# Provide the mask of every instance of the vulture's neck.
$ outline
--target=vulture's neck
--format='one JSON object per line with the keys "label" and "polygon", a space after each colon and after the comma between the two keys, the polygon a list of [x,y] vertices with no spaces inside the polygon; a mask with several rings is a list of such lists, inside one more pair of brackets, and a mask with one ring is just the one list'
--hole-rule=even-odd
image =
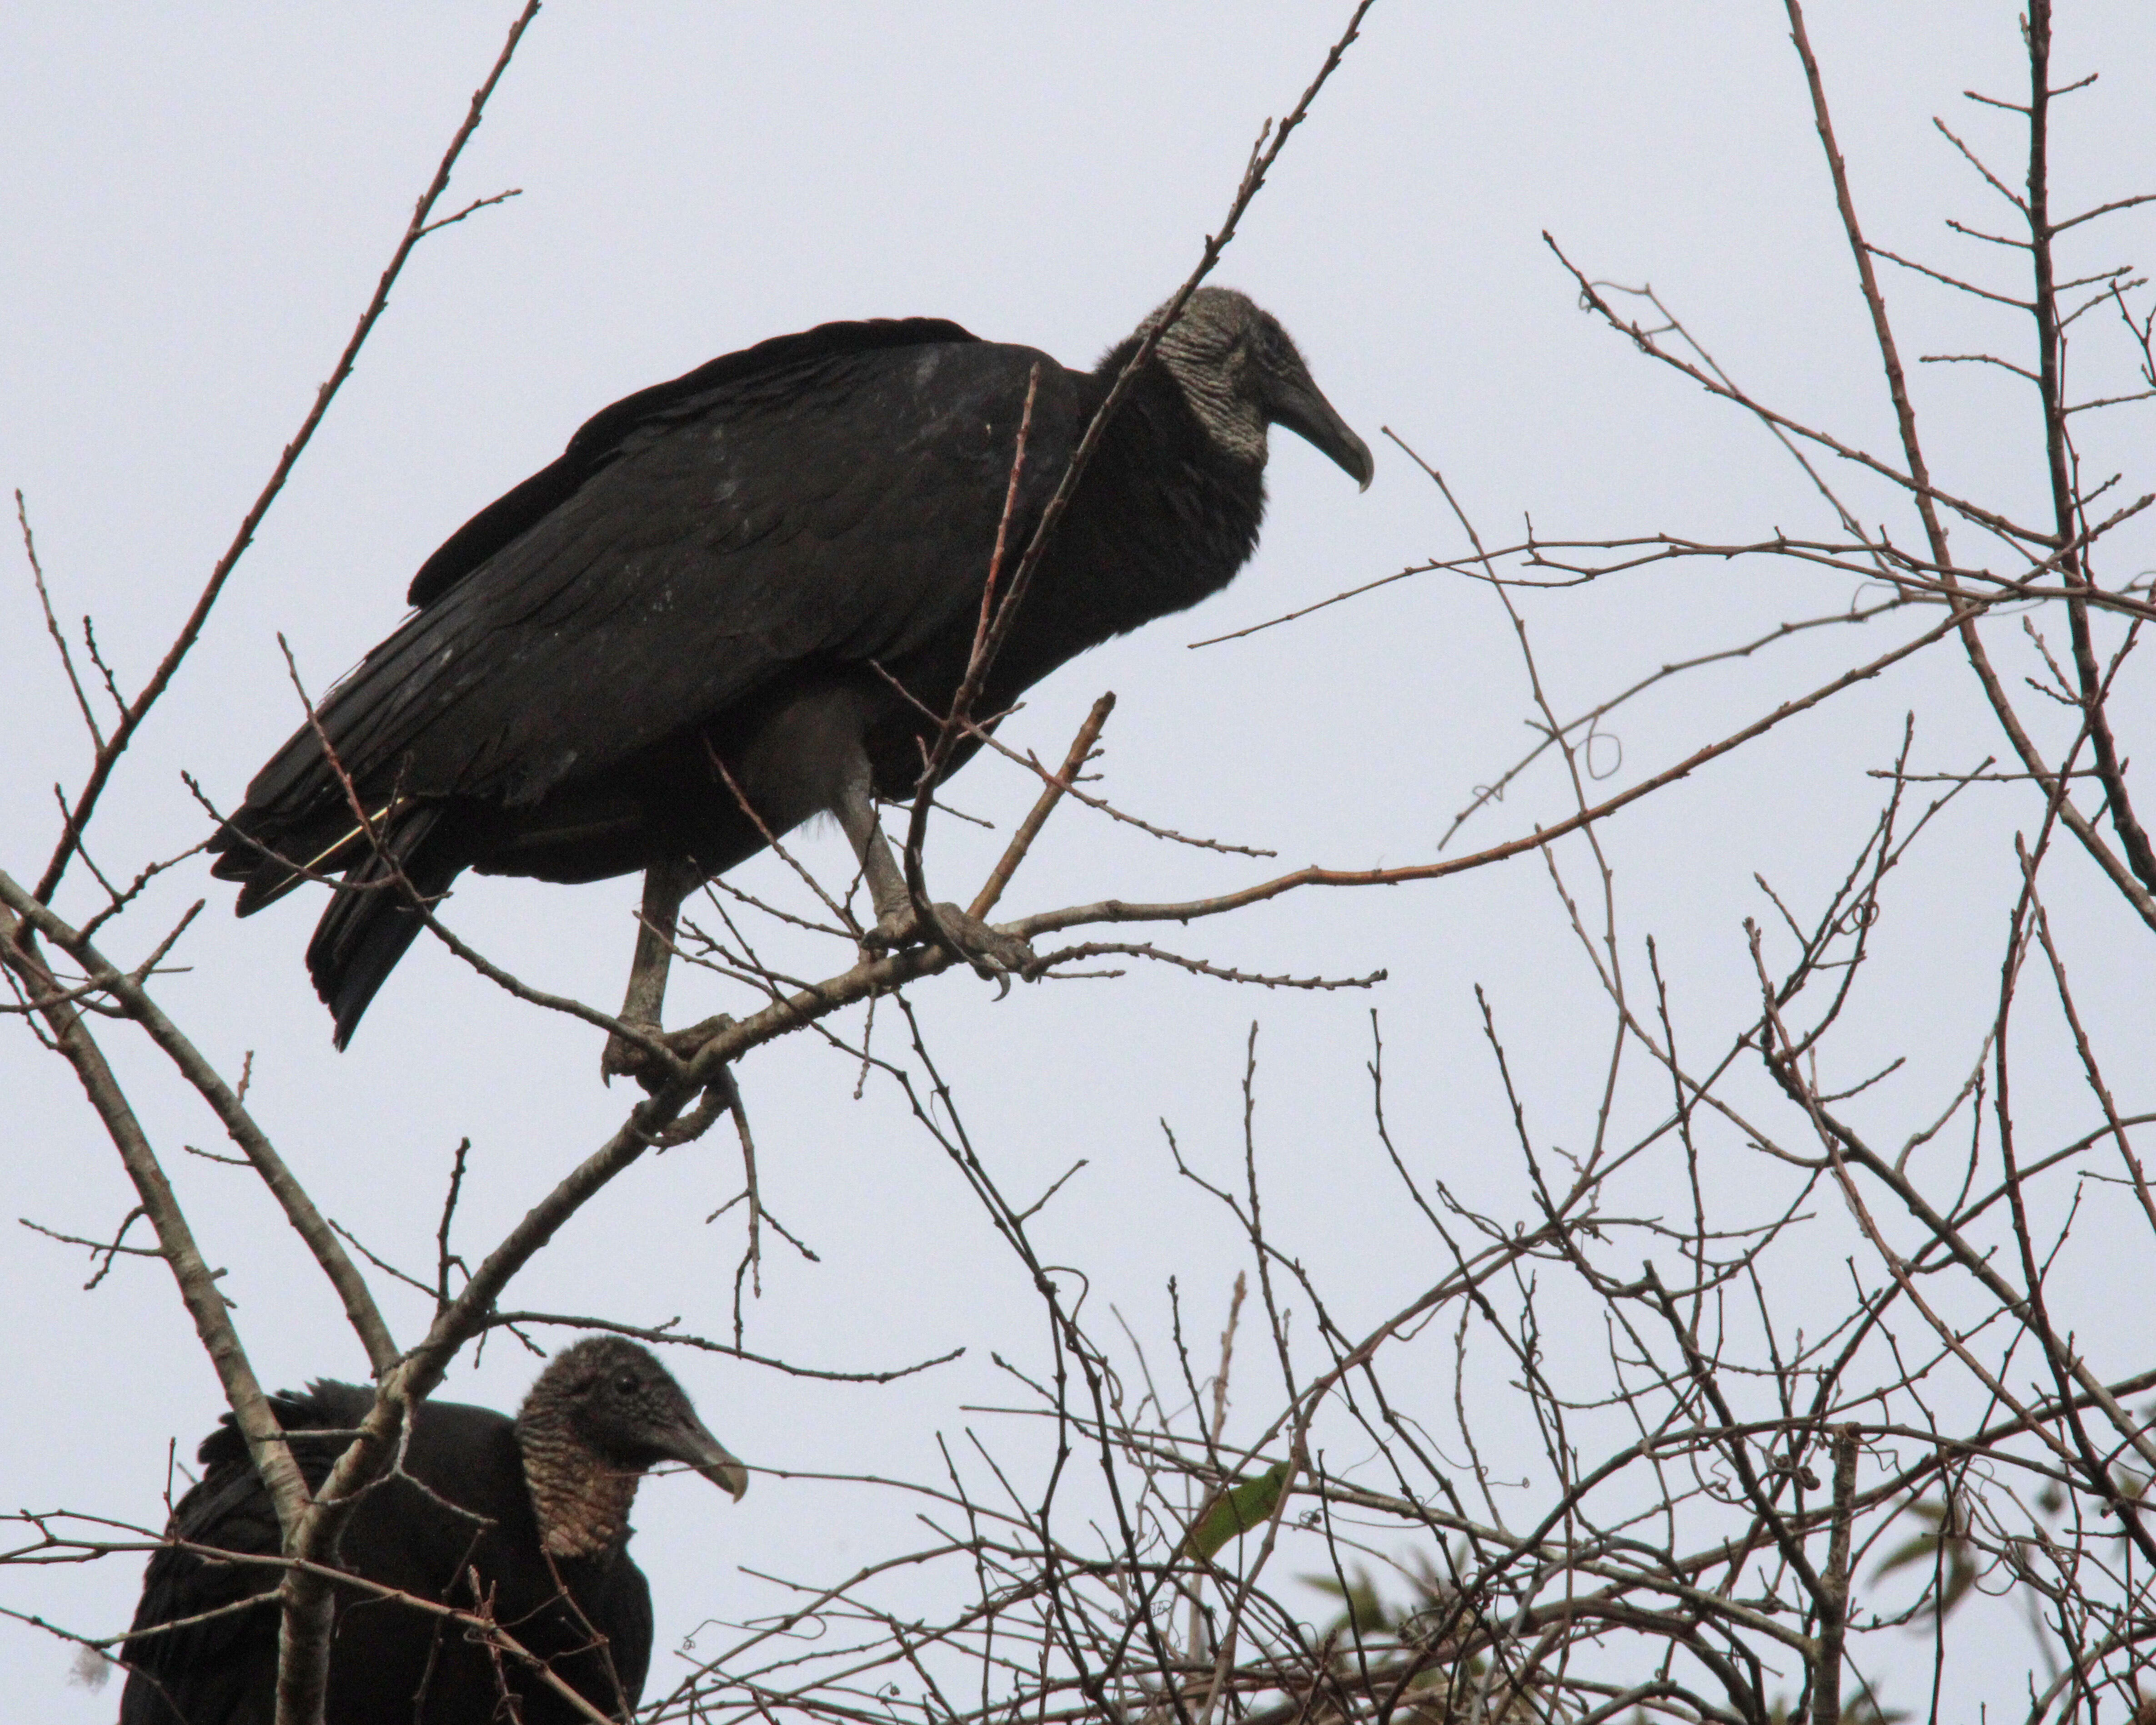
{"label": "vulture's neck", "polygon": [[[1157,353],[1143,369],[1108,433],[1073,511],[1098,537],[1099,560],[1090,572],[1106,627],[1096,639],[1196,603],[1226,584],[1255,550],[1265,508],[1265,427],[1227,397],[1224,381],[1216,388],[1178,372]],[[1093,375],[1102,395],[1136,343],[1133,336],[1108,354]]]}
{"label": "vulture's neck", "polygon": [[[1181,447],[1179,454],[1206,461],[1262,492],[1262,476],[1269,453],[1266,422],[1253,403],[1240,398],[1223,368],[1211,362],[1180,324],[1163,337],[1141,372],[1111,438],[1133,416],[1145,423],[1134,436]],[[1103,397],[1147,333],[1143,325],[1102,357],[1093,373],[1098,392]]]}
{"label": "vulture's neck", "polygon": [[528,1411],[517,1420],[517,1439],[543,1549],[557,1558],[592,1558],[616,1549],[628,1533],[628,1518],[642,1473],[608,1461],[568,1430],[565,1421]]}

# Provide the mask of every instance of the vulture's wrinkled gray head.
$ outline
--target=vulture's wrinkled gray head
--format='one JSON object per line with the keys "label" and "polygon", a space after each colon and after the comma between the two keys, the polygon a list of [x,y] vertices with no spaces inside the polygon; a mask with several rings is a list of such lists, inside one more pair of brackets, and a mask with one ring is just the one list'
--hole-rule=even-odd
{"label": "vulture's wrinkled gray head", "polygon": [[[1374,471],[1368,445],[1345,423],[1319,390],[1296,345],[1277,321],[1239,290],[1201,286],[1158,343],[1157,354],[1214,443],[1238,458],[1262,465],[1267,454],[1267,427],[1280,424],[1308,441],[1367,489]],[[1148,316],[1141,333],[1156,325],[1165,306]]]}
{"label": "vulture's wrinkled gray head", "polygon": [[515,1429],[543,1543],[557,1556],[591,1556],[621,1538],[638,1481],[647,1470],[667,1460],[684,1463],[739,1498],[747,1488],[747,1470],[704,1427],[682,1388],[646,1348],[621,1337],[599,1335],[579,1341],[555,1356],[534,1384],[518,1414]]}

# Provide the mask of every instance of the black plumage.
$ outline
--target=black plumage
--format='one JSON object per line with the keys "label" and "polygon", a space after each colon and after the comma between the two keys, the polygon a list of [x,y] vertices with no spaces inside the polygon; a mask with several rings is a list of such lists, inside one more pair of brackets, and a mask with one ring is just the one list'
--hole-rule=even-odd
{"label": "black plumage", "polygon": [[[348,883],[323,915],[307,959],[341,1045],[419,927],[393,873],[431,897],[466,869],[578,882],[645,868],[679,896],[818,811],[836,814],[864,864],[886,941],[911,937],[911,906],[875,825],[873,802],[914,793],[924,738],[962,680],[1003,509],[1029,373],[1040,374],[1012,536],[1024,545],[1087,424],[1147,326],[1084,372],[934,319],[833,325],[765,342],[616,403],[584,425],[562,458],[472,519],[422,567],[408,594],[417,610],[327,697],[318,716],[336,762],[303,726],[259,773],[212,847],[246,915],[299,884],[290,862]],[[1040,567],[976,711],[992,714],[1075,653],[1219,591],[1253,552],[1263,511],[1267,425],[1287,425],[1367,485],[1371,454],[1327,403],[1281,326],[1239,292],[1202,289],[1165,333],[1100,447]],[[657,999],[633,990],[628,1015],[656,1021]],[[370,841],[350,806],[355,791],[376,831]]]}
{"label": "black plumage", "polygon": [[[643,1471],[665,1460],[684,1461],[739,1497],[747,1472],[705,1430],[680,1387],[645,1348],[617,1337],[593,1337],[562,1351],[541,1374],[516,1419],[480,1407],[428,1401],[415,1413],[403,1472],[374,1489],[354,1512],[340,1541],[341,1568],[421,1598],[471,1609],[475,1580],[501,1628],[603,1712],[624,1718],[639,1700],[649,1661],[654,1621],[647,1580],[627,1553],[629,1507]],[[171,1545],[152,1554],[124,1658],[130,1669],[119,1725],[273,1725],[280,1618],[275,1567],[221,1563]],[[326,1714],[326,1725],[485,1725],[511,1715],[501,1707],[505,1684],[525,1725],[562,1725],[581,1716],[513,1656],[496,1661],[460,1626],[356,1589],[339,1589]],[[169,1537],[224,1552],[276,1555],[282,1547],[274,1507],[228,1416],[198,1450],[205,1472],[174,1510]],[[317,1488],[373,1401],[368,1389],[320,1381],[273,1403],[311,1489]],[[261,1604],[154,1636],[139,1632],[252,1598]]]}

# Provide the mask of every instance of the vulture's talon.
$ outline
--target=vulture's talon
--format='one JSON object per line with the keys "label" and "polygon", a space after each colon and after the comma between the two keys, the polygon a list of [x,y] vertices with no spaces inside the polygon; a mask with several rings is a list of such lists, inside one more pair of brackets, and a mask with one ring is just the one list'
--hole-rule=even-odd
{"label": "vulture's talon", "polygon": [[[647,1093],[656,1094],[670,1079],[644,1049],[617,1034],[609,1034],[601,1058],[602,1082],[608,1084],[617,1076],[632,1076]],[[654,1024],[644,1028],[683,1063],[692,1061],[706,1043],[733,1025],[736,1021],[728,1014],[720,1014],[683,1029],[666,1033]]]}
{"label": "vulture's talon", "polygon": [[[936,904],[932,909],[942,932],[982,978],[999,982],[1006,993],[1011,976],[1022,975],[1035,962],[1034,952],[1027,940],[999,929],[952,903]],[[864,948],[875,957],[909,945],[933,943],[935,936],[924,932],[911,905],[898,911],[885,915],[861,937]]]}

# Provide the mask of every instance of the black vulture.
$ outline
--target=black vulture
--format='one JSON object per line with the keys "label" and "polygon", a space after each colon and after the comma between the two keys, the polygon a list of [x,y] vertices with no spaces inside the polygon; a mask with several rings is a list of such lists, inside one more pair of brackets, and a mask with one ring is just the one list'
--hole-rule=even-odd
{"label": "black vulture", "polygon": [[[585,424],[561,457],[471,519],[421,567],[407,595],[416,610],[340,685],[264,768],[212,843],[218,877],[244,881],[236,910],[249,915],[312,875],[343,875],[306,953],[341,1048],[420,927],[408,895],[436,897],[465,869],[572,883],[646,870],[645,932],[624,1017],[657,1028],[665,945],[681,896],[817,813],[834,814],[862,864],[877,916],[871,947],[914,938],[911,901],[877,825],[875,803],[915,795],[927,740],[961,684],[1004,512],[1029,376],[1040,380],[1009,536],[1024,547],[1094,412],[1160,311],[1086,372],[934,319],[836,323],[766,341],[616,403]],[[1219,591],[1254,552],[1264,509],[1268,426],[1286,426],[1368,486],[1373,456],[1327,401],[1281,326],[1239,291],[1196,291],[1133,382],[1052,540],[974,711],[991,716],[1072,655]],[[938,906],[969,950],[1014,967],[1028,958],[1022,944]]]}
{"label": "black vulture", "polygon": [[[341,1535],[341,1568],[410,1594],[471,1609],[482,1598],[502,1629],[605,1715],[625,1718],[641,1698],[654,1625],[647,1579],[627,1553],[629,1511],[643,1471],[666,1460],[686,1463],[739,1498],[747,1473],[704,1427],[680,1385],[645,1348],[618,1337],[597,1336],[565,1348],[542,1371],[515,1420],[489,1409],[429,1401],[415,1411],[401,1471],[364,1497]],[[170,1545],[152,1554],[124,1658],[129,1668],[119,1725],[273,1725],[280,1622],[276,1567],[220,1563]],[[326,1725],[477,1725],[519,1717],[528,1725],[558,1725],[584,1717],[513,1656],[495,1656],[458,1625],[356,1589],[339,1589],[326,1711]],[[278,1519],[229,1414],[198,1450],[206,1472],[174,1510],[169,1537],[223,1551],[275,1555],[281,1550]],[[317,1488],[374,1399],[367,1389],[321,1380],[272,1402],[311,1488]],[[252,1598],[260,1604],[151,1637],[140,1632]]]}

